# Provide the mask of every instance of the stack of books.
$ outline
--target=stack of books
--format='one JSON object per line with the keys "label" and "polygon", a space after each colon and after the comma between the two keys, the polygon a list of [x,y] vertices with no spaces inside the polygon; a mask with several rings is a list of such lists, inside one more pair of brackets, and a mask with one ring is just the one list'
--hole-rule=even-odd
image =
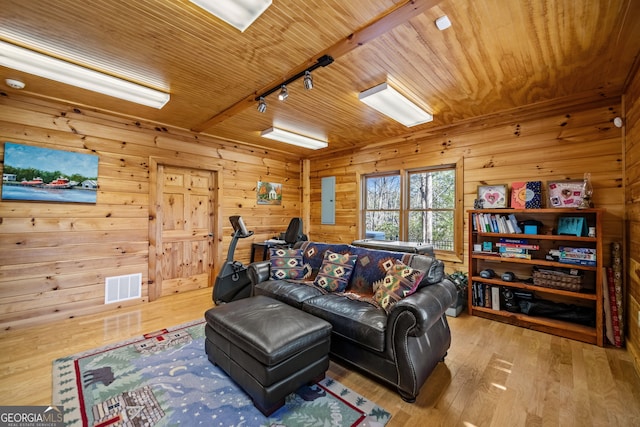
{"label": "stack of books", "polygon": [[559,262],[562,263],[576,265],[592,266],[596,266],[596,250],[592,248],[576,248],[560,246],[559,251]]}
{"label": "stack of books", "polygon": [[509,258],[532,259],[532,255],[528,252],[531,250],[540,250],[539,245],[529,244],[528,239],[520,239],[500,238],[496,245],[497,246],[501,257]]}

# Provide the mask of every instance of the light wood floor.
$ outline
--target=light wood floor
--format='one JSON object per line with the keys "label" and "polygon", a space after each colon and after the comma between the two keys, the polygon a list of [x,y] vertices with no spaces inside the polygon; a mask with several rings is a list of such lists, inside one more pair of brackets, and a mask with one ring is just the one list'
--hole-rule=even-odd
{"label": "light wood floor", "polygon": [[[463,314],[457,318],[449,318],[453,342],[445,363],[439,365],[423,387],[416,403],[404,403],[395,392],[361,375],[332,362],[328,375],[380,405],[392,414],[388,427],[425,425],[434,426],[640,426],[640,379],[635,371],[628,355],[624,350],[598,347]],[[51,361],[61,357],[199,318],[211,305],[210,288],[173,296],[142,306],[122,309],[114,313],[64,320],[40,327],[0,332],[0,405],[47,405],[51,403]]]}

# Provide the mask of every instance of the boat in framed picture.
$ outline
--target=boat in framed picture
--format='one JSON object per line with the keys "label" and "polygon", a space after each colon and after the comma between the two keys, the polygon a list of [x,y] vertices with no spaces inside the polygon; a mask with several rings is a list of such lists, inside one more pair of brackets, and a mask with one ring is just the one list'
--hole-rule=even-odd
{"label": "boat in framed picture", "polygon": [[27,201],[50,202],[79,203],[96,203],[97,196],[98,156],[90,154],[80,153],[6,142],[4,148],[4,160],[3,181],[1,199],[5,201]]}

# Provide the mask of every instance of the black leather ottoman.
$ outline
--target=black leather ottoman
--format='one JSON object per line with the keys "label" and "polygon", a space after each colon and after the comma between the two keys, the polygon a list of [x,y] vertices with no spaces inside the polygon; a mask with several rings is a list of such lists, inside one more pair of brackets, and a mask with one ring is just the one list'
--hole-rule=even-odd
{"label": "black leather ottoman", "polygon": [[323,320],[265,296],[256,296],[231,302],[208,310],[205,314],[206,323],[205,332],[206,336],[205,349],[210,361],[224,370],[252,398],[254,405],[267,417],[284,404],[285,397],[305,384],[322,380],[329,365],[329,356],[331,324]]}

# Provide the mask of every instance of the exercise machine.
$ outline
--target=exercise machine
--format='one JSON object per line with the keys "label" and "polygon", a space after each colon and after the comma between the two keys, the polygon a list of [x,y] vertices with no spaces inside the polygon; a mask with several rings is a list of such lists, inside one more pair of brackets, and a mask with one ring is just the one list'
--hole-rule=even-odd
{"label": "exercise machine", "polygon": [[251,284],[246,266],[240,262],[233,259],[238,240],[252,236],[254,232],[248,231],[243,221],[241,216],[231,216],[229,219],[233,227],[234,231],[232,235],[232,240],[229,246],[226,262],[222,267],[219,272],[214,285],[212,297],[215,304],[227,303],[239,299],[245,298],[250,296],[251,288]]}

